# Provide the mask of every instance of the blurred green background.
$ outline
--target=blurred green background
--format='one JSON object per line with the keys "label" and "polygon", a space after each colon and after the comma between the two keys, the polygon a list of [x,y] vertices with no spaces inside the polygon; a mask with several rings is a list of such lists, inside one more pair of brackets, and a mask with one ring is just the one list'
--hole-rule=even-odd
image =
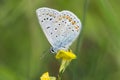
{"label": "blurred green background", "polygon": [[0,0],[0,80],[39,80],[39,78],[44,72],[49,71],[50,75],[57,76],[60,63],[55,59],[53,55],[45,52],[49,50],[50,46],[50,45],[41,29],[37,19],[35,10],[38,8],[43,7],[48,7],[56,9],[60,11],[63,10],[69,10],[76,14],[79,17],[83,24],[82,31],[79,38],[72,44],[71,48],[77,55],[77,59],[72,61],[70,65],[66,70],[63,76],[63,80],[120,80],[120,25],[120,0]]}

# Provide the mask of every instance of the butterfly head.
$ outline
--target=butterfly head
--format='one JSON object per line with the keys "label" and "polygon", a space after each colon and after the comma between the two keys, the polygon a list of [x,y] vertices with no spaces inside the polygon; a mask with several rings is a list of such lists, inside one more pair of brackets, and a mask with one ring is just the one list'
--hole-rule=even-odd
{"label": "butterfly head", "polygon": [[52,47],[50,49],[51,54],[52,53],[56,53],[55,49]]}
{"label": "butterfly head", "polygon": [[67,52],[68,48],[64,47],[58,48],[51,47],[50,50],[51,53],[56,53],[60,50],[66,50]]}

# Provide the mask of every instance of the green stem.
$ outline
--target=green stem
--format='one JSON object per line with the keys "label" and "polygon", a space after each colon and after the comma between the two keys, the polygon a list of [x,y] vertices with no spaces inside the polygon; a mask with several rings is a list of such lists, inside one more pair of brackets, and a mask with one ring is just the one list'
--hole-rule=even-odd
{"label": "green stem", "polygon": [[62,60],[60,67],[58,76],[58,80],[61,80],[62,79],[62,75],[65,70],[69,64],[70,64],[71,60]]}
{"label": "green stem", "polygon": [[[83,32],[83,28],[84,30],[86,16],[89,3],[89,0],[85,0],[84,3],[83,13],[82,24],[82,29],[80,34],[84,33]],[[82,35],[79,35],[78,38],[76,48],[76,53],[77,55],[80,51],[81,45],[82,40],[81,42],[82,38]]]}
{"label": "green stem", "polygon": [[61,80],[62,74],[59,73],[58,75],[58,79],[56,80]]}

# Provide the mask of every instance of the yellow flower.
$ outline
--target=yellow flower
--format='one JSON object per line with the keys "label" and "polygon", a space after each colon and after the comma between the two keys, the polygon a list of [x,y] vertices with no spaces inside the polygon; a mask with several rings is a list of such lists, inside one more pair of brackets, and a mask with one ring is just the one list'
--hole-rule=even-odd
{"label": "yellow flower", "polygon": [[50,80],[49,73],[47,72],[43,74],[40,78],[40,80]]}
{"label": "yellow flower", "polygon": [[56,55],[56,59],[62,59],[62,61],[59,69],[59,73],[63,73],[68,65],[69,65],[72,59],[76,59],[76,55],[70,50],[71,51],[59,50],[57,54]]}
{"label": "yellow flower", "polygon": [[74,53],[73,54],[71,50],[69,51],[61,50],[60,49],[56,55],[56,59],[60,59],[60,58],[65,60],[69,60],[76,59],[76,55]]}
{"label": "yellow flower", "polygon": [[56,77],[50,77],[48,72],[45,72],[40,78],[40,80],[56,80]]}

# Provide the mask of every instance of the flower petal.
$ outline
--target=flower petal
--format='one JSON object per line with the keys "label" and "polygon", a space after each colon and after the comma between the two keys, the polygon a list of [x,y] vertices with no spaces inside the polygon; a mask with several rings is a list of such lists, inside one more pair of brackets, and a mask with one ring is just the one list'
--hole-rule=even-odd
{"label": "flower petal", "polygon": [[43,74],[40,78],[40,80],[50,80],[49,73],[47,72]]}
{"label": "flower petal", "polygon": [[61,59],[59,58],[63,59],[68,60],[76,59],[76,55],[74,53],[73,54],[71,50],[69,51],[61,50],[60,49],[56,55],[56,59]]}

